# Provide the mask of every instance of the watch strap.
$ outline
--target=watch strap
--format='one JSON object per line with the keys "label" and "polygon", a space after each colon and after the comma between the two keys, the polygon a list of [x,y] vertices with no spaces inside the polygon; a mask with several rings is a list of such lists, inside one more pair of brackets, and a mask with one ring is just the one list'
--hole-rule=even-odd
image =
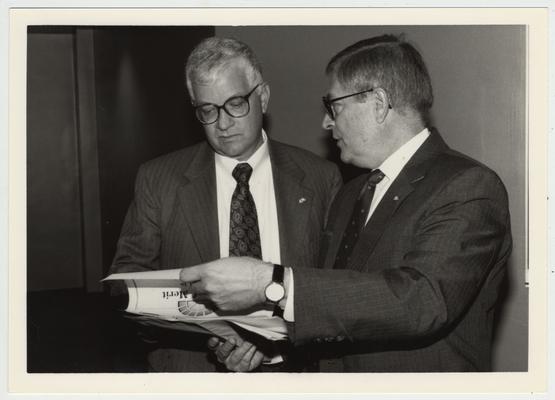
{"label": "watch strap", "polygon": [[284,279],[284,274],[285,270],[284,266],[277,264],[272,264],[274,265],[272,277],[272,281],[280,284],[283,285]]}
{"label": "watch strap", "polygon": [[284,310],[277,304],[276,304],[273,311],[272,316],[276,316],[282,318],[283,318]]}

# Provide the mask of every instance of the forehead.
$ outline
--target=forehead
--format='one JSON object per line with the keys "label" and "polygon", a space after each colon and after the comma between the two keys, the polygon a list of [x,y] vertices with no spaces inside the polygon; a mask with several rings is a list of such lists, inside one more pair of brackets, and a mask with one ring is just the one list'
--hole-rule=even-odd
{"label": "forehead", "polygon": [[196,102],[204,102],[220,104],[229,98],[234,96],[246,94],[250,89],[249,82],[246,70],[240,62],[232,61],[232,62],[214,69],[201,81],[196,81],[192,83],[192,91]]}

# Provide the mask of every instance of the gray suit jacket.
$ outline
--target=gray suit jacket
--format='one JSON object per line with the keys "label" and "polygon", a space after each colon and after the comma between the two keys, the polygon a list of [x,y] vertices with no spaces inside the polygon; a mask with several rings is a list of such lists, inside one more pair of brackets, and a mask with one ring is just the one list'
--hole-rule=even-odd
{"label": "gray suit jacket", "polygon": [[[214,154],[206,141],[145,163],[138,171],[134,198],[123,225],[111,271],[118,272],[178,268],[199,264],[220,258]],[[305,150],[270,140],[269,147],[276,196],[282,264],[295,268],[316,266],[320,241],[328,209],[342,182],[337,167],[332,163],[320,158]],[[215,365],[207,358],[206,337],[173,333],[161,330],[152,335],[158,342],[149,356],[150,367],[158,371],[215,371]]]}
{"label": "gray suit jacket", "polygon": [[372,216],[354,248],[350,263],[343,269],[332,269],[337,251],[357,197],[367,176],[361,176],[346,184],[338,194],[330,211],[321,261],[322,268],[314,271],[294,270],[295,298],[295,323],[290,326],[290,335],[297,345],[303,344],[320,363],[321,370],[354,372],[487,371],[491,369],[491,346],[494,311],[507,260],[512,246],[506,189],[496,174],[481,164],[448,148],[437,132],[433,132],[393,182]]}

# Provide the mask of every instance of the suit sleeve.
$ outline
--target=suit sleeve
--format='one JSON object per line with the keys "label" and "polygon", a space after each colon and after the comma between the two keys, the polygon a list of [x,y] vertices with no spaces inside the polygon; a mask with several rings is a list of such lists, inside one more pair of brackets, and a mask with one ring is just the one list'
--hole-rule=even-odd
{"label": "suit sleeve", "polygon": [[129,208],[124,221],[118,242],[115,256],[110,269],[110,273],[145,271],[159,269],[160,229],[160,207],[148,178],[147,170],[142,166],[138,171],[135,185],[134,198]]}
{"label": "suit sleeve", "polygon": [[[476,297],[490,271],[504,263],[510,252],[510,231],[506,192],[501,182],[492,172],[476,167],[460,173],[426,199],[426,210],[416,224],[411,247],[405,249],[401,264],[385,266],[368,265],[366,272],[347,270],[296,269],[294,279],[294,297],[295,323],[290,332],[291,340],[298,345],[320,337],[344,337],[351,341],[405,340],[432,336],[457,321]],[[391,242],[392,252],[397,244]]]}

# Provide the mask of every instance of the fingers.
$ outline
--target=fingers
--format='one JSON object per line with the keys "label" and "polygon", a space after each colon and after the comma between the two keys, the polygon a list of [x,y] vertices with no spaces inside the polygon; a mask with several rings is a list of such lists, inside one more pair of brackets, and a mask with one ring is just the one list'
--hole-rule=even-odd
{"label": "fingers", "polygon": [[262,353],[257,350],[256,346],[251,343],[245,341],[242,345],[237,347],[226,360],[225,363],[226,366],[229,370],[237,372],[246,372],[251,370],[257,367],[260,363],[263,357]]}
{"label": "fingers", "polygon": [[[192,297],[193,301],[196,303],[202,304],[206,306],[210,305],[212,303],[210,298],[208,294],[204,293],[194,293]],[[208,308],[212,308],[214,307],[210,307]]]}
{"label": "fingers", "polygon": [[213,351],[215,351],[220,343],[220,339],[217,337],[210,337],[207,343],[208,348]]}
{"label": "fingers", "polygon": [[201,281],[194,282],[188,282],[182,283],[182,290],[188,294],[196,302],[201,303],[205,303],[210,301],[210,297],[208,292],[206,291],[205,284]]}
{"label": "fingers", "polygon": [[200,294],[205,292],[204,285],[202,281],[198,281],[190,283],[187,289],[189,293],[196,294]]}
{"label": "fingers", "polygon": [[216,356],[219,362],[223,363],[227,363],[227,359],[235,348],[236,348],[237,342],[235,338],[231,338],[225,342],[224,343],[219,345],[215,351]]}
{"label": "fingers", "polygon": [[219,362],[220,362],[226,366],[228,370],[238,372],[244,372],[251,371],[259,366],[265,357],[262,352],[258,351],[256,346],[249,342],[232,337],[222,343],[221,339],[214,337],[210,337],[207,343],[209,349],[214,352]]}
{"label": "fingers", "polygon": [[264,358],[264,354],[262,352],[258,351],[256,351],[253,357],[250,362],[248,371],[251,371],[258,367],[262,362]]}
{"label": "fingers", "polygon": [[245,341],[244,341],[242,345],[238,346],[230,355],[226,361],[230,362],[232,364],[239,364],[246,354],[250,351],[253,346],[253,344],[249,342]]}
{"label": "fingers", "polygon": [[201,278],[200,270],[197,266],[194,266],[190,267],[182,268],[180,272],[180,280],[183,282],[192,282],[199,281]]}
{"label": "fingers", "polygon": [[228,340],[224,341],[217,337],[210,337],[207,343],[209,350],[213,351],[217,358],[219,362],[224,363],[233,350],[238,344],[237,339],[233,338],[229,338]]}
{"label": "fingers", "polygon": [[226,359],[225,364],[228,369],[232,371],[239,372],[247,372],[250,365],[250,361],[255,353],[257,348],[249,342],[245,342],[242,347],[240,346]]}

